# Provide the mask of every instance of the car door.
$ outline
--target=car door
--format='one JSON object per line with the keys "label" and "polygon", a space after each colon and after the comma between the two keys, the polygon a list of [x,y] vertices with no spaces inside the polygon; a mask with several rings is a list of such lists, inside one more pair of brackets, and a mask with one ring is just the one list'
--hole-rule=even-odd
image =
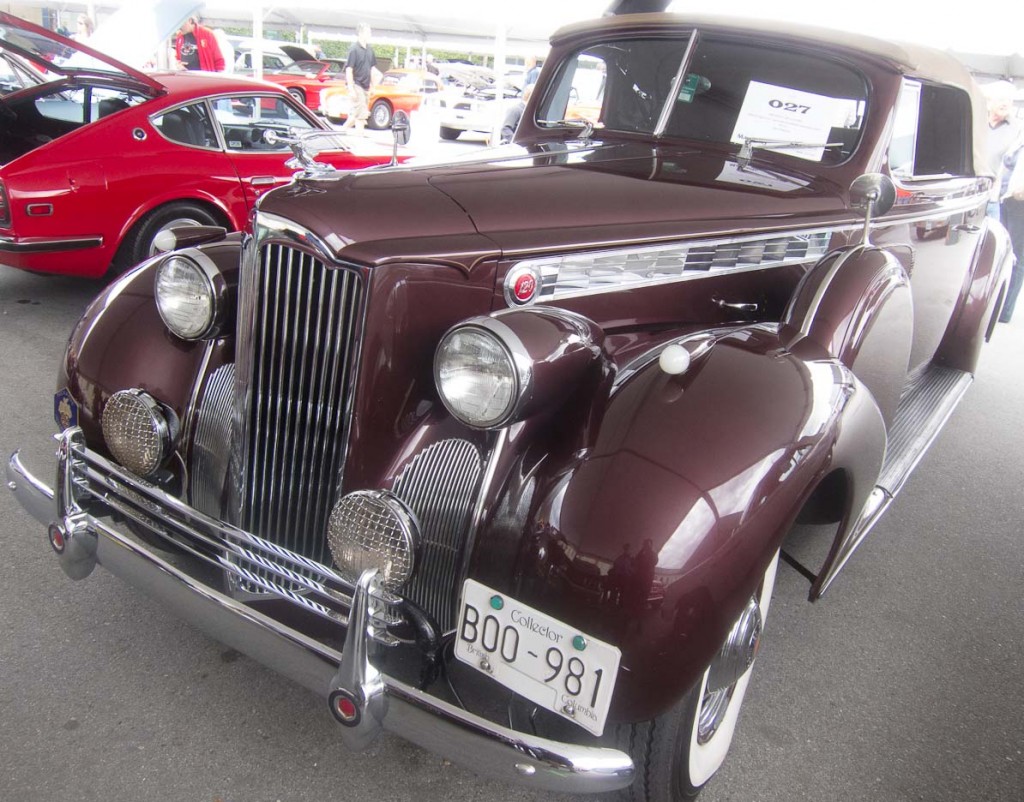
{"label": "car door", "polygon": [[963,288],[983,230],[986,196],[973,172],[971,157],[971,100],[962,89],[905,78],[896,109],[889,152],[889,168],[898,190],[896,213],[902,222],[879,233],[878,244],[910,243],[914,254],[911,278],[914,308],[914,339],[909,368],[913,368],[931,359],[943,338]]}
{"label": "car door", "polygon": [[287,143],[268,141],[268,132],[287,137],[294,130],[307,130],[315,127],[289,99],[279,94],[240,93],[213,98],[209,101],[215,123],[225,151],[240,181],[247,204],[251,207],[264,192],[290,182],[294,169],[284,164],[293,154]]}
{"label": "car door", "polygon": [[135,164],[116,170],[125,182],[148,179],[157,171],[168,179],[160,185],[174,188],[174,194],[184,198],[197,194],[220,199],[235,219],[243,219],[247,203],[235,169],[223,150],[209,110],[203,100],[174,107],[150,116],[150,122],[162,141],[156,141],[146,150],[148,165]]}

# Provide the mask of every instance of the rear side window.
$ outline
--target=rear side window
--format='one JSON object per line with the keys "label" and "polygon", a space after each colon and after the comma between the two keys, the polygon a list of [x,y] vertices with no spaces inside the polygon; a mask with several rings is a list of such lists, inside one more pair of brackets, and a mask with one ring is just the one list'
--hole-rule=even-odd
{"label": "rear side window", "polygon": [[34,101],[35,107],[41,118],[77,124],[85,124],[125,109],[142,101],[143,97],[126,91],[107,87],[85,86],[77,88],[51,92],[37,96]]}
{"label": "rear side window", "polygon": [[889,152],[889,163],[892,174],[903,180],[965,176],[971,174],[971,111],[970,100],[966,93],[959,89],[912,80],[904,80],[897,106]]}
{"label": "rear side window", "polygon": [[153,124],[167,140],[188,146],[202,148],[217,148],[216,136],[205,105],[201,102],[171,110],[153,118]]}

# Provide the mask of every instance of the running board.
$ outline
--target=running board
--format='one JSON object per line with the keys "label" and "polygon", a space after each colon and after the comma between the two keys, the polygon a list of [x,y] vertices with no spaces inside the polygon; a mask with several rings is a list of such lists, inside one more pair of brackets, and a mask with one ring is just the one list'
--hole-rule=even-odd
{"label": "running board", "polygon": [[876,485],[856,521],[849,527],[829,568],[816,578],[809,593],[811,602],[822,596],[902,488],[961,400],[973,380],[973,375],[964,371],[933,365],[929,365],[909,376],[892,425],[888,434],[886,456]]}

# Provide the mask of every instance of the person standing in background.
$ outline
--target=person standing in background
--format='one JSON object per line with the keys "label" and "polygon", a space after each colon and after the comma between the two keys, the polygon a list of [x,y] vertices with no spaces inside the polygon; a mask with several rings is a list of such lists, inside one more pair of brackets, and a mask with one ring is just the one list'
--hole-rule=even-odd
{"label": "person standing in background", "polygon": [[175,44],[175,50],[178,61],[185,70],[200,70],[214,72],[222,72],[225,68],[225,62],[213,31],[199,24],[198,16],[190,16],[179,31]]}
{"label": "person standing in background", "polygon": [[369,45],[371,30],[367,23],[360,23],[357,27],[357,41],[350,50],[347,58],[345,72],[351,104],[348,116],[341,130],[353,129],[362,132],[369,114],[369,94],[372,87],[379,80],[380,74],[376,67],[376,59],[374,51]]}
{"label": "person standing in background", "polygon": [[1007,149],[1003,159],[1003,173],[1006,179],[1003,183],[1000,207],[1000,218],[1009,233],[1015,260],[1006,297],[999,318],[999,322],[1010,323],[1017,299],[1024,281],[1024,131],[1019,131],[1016,139]]}
{"label": "person standing in background", "polygon": [[526,62],[526,69],[523,88],[524,90],[528,87],[536,83],[539,77],[540,72],[540,68],[535,57],[529,56]]}
{"label": "person standing in background", "polygon": [[1009,172],[1003,164],[1003,160],[1011,146],[1018,138],[1020,133],[1020,125],[1012,118],[1013,100],[1016,91],[1014,85],[1008,81],[996,81],[983,87],[987,103],[989,131],[986,146],[987,166],[995,176],[996,180],[988,207],[988,216],[996,220],[1000,219],[1000,200],[1006,193]]}
{"label": "person standing in background", "polygon": [[78,15],[76,23],[76,32],[70,36],[71,40],[82,42],[88,40],[92,35],[95,29],[95,25],[91,17],[88,14],[82,13]]}

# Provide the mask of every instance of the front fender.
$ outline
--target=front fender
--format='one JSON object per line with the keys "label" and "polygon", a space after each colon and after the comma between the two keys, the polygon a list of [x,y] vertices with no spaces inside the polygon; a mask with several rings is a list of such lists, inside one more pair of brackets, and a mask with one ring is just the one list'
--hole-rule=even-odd
{"label": "front fender", "polygon": [[[163,324],[154,302],[154,280],[157,267],[164,257],[160,256],[143,263],[114,281],[91,303],[72,331],[57,377],[57,391],[67,389],[78,406],[78,422],[90,446],[104,451],[100,426],[103,408],[112,393],[129,388],[144,389],[172,409],[182,421],[189,413],[190,400],[204,372],[229,359],[234,338],[193,342],[184,341],[171,334]],[[199,248],[218,265],[230,287],[236,285],[242,237],[236,234]]]}
{"label": "front fender", "polygon": [[832,448],[851,394],[859,386],[846,366],[819,350],[815,359],[787,351],[771,328],[749,327],[723,336],[682,375],[667,375],[655,361],[610,392],[592,439],[571,462],[538,478],[535,510],[508,590],[523,601],[620,647],[623,657],[612,713],[618,720],[651,718],[669,707],[697,679],[720,646],[813,486],[830,469]]}

